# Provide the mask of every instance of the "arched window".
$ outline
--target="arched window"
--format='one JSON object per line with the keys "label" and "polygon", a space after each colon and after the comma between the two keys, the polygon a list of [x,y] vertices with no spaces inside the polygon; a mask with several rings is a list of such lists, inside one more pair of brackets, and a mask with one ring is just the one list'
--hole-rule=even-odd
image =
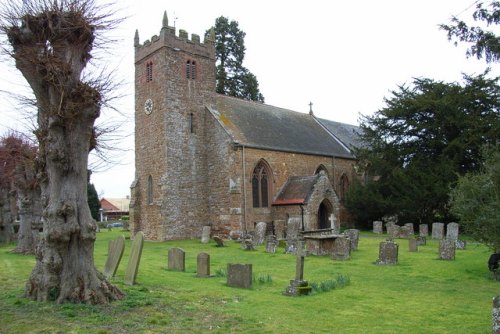
{"label": "arched window", "polygon": [[153,79],[153,63],[151,62],[147,62],[146,67],[146,82],[151,82]]}
{"label": "arched window", "polygon": [[346,174],[345,173],[341,176],[339,185],[340,199],[343,200],[345,199],[345,196],[348,190],[350,185],[349,180]]}
{"label": "arched window", "polygon": [[330,217],[332,213],[332,207],[330,203],[326,198],[320,205],[318,211],[318,227],[319,229],[323,229],[332,228],[331,224]]}
{"label": "arched window", "polygon": [[271,173],[268,166],[264,161],[260,161],[255,168],[253,172],[252,179],[252,188],[253,208],[270,207],[269,194],[271,193],[270,189],[271,181]]}
{"label": "arched window", "polygon": [[194,61],[188,60],[186,64],[186,78],[189,79],[196,79],[196,62]]}
{"label": "arched window", "polygon": [[149,204],[153,204],[153,180],[151,175],[148,176],[147,191],[147,203]]}

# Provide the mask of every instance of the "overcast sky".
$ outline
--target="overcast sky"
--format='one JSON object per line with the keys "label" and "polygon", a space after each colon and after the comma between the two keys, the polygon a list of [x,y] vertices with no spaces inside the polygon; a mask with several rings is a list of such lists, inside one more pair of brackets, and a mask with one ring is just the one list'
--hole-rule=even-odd
{"label": "overcast sky", "polygon": [[[133,131],[134,91],[133,40],[135,29],[139,29],[140,43],[160,33],[163,11],[167,11],[170,26],[203,36],[206,30],[213,25],[217,17],[224,16],[239,23],[239,28],[246,33],[245,43],[246,53],[244,64],[258,79],[260,89],[267,104],[302,112],[309,112],[309,102],[313,102],[313,111],[318,117],[357,125],[360,114],[368,115],[384,107],[383,99],[400,85],[411,82],[414,77],[425,77],[449,82],[461,80],[462,73],[479,74],[486,68],[485,62],[465,57],[465,46],[456,47],[448,40],[445,32],[438,29],[439,23],[447,23],[453,14],[469,21],[474,8],[472,0],[386,0],[330,1],[319,0],[301,1],[271,1],[267,0],[239,1],[200,0],[176,1],[127,0],[116,2],[122,16],[128,17],[115,34],[119,40],[113,48],[108,67],[116,70],[117,78],[126,80],[123,89],[125,96],[116,104],[122,115],[104,110],[100,122],[110,119],[118,119],[126,122],[120,133],[123,137],[117,145],[126,150],[118,154],[119,164],[109,167],[107,171],[94,173],[91,179],[101,197],[125,197],[134,178]],[[19,117],[18,106],[2,95],[0,105],[0,136],[10,129],[25,131],[26,127]],[[23,83],[12,64],[4,61],[1,66],[0,90],[21,91]]]}

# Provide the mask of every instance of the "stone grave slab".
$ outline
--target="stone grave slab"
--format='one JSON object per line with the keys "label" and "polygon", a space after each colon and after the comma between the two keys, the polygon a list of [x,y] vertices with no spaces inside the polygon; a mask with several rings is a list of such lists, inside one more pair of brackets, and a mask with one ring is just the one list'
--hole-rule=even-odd
{"label": "stone grave slab", "polygon": [[210,239],[211,227],[209,226],[203,226],[202,230],[201,243],[206,244],[208,243]]}
{"label": "stone grave slab", "polygon": [[207,253],[202,252],[198,254],[197,259],[197,277],[210,277],[210,255]]}
{"label": "stone grave slab", "polygon": [[379,257],[377,261],[375,263],[379,265],[388,265],[397,264],[398,260],[398,250],[399,246],[391,240],[386,240],[388,241],[381,242],[379,246]]}
{"label": "stone grave slab", "polygon": [[264,243],[266,232],[267,227],[267,223],[265,222],[259,222],[256,224],[255,231],[255,244],[257,245],[261,245]]}
{"label": "stone grave slab", "polygon": [[264,250],[268,253],[276,253],[276,249],[278,245],[278,242],[276,236],[272,235],[268,235],[266,241],[266,250]]}
{"label": "stone grave slab", "polygon": [[344,231],[344,234],[347,235],[350,240],[351,244],[351,251],[358,250],[359,236],[360,231],[356,229],[348,229]]}
{"label": "stone grave slab", "polygon": [[427,237],[429,235],[428,228],[428,224],[419,224],[419,235],[425,237]]}
{"label": "stone grave slab", "polygon": [[252,287],[252,264],[227,264],[227,285],[231,287],[240,288],[244,288],[248,289]]}
{"label": "stone grave slab", "polygon": [[378,234],[383,234],[383,222],[381,221],[373,221],[373,233]]}
{"label": "stone grave slab", "polygon": [[428,239],[424,236],[417,236],[416,240],[417,242],[417,246],[427,245],[426,244],[426,239]]}
{"label": "stone grave slab", "polygon": [[110,240],[108,246],[108,255],[103,272],[104,276],[108,279],[115,276],[118,267],[124,252],[125,244],[125,238],[121,235],[114,240]]}
{"label": "stone grave slab", "polygon": [[458,240],[459,230],[459,224],[454,222],[452,222],[447,225],[446,237],[447,239]]}
{"label": "stone grave slab", "polygon": [[407,223],[403,225],[408,229],[408,236],[413,236],[414,234],[414,227],[413,223]]}
{"label": "stone grave slab", "polygon": [[185,271],[185,252],[184,250],[180,248],[174,247],[175,248],[170,248],[168,252],[168,268],[169,270],[178,271]]}
{"label": "stone grave slab", "polygon": [[222,238],[218,236],[214,236],[213,239],[216,243],[216,247],[224,247],[224,242]]}
{"label": "stone grave slab", "polygon": [[332,259],[335,260],[348,260],[350,259],[351,251],[351,243],[350,239],[346,236],[341,236],[337,238],[336,237],[334,244],[332,254]]}
{"label": "stone grave slab", "polygon": [[438,240],[443,239],[444,235],[444,224],[439,222],[434,222],[432,225],[432,239],[436,239]]}
{"label": "stone grave slab", "polygon": [[411,237],[408,239],[409,245],[409,252],[416,252],[418,251],[418,247],[417,238]]}
{"label": "stone grave slab", "polygon": [[136,234],[132,243],[131,250],[127,267],[125,274],[124,283],[128,285],[134,285],[135,283],[141,258],[144,241],[144,236],[142,231],[140,231]]}
{"label": "stone grave slab", "polygon": [[455,260],[455,240],[449,239],[441,239],[439,243],[439,259],[446,260]]}

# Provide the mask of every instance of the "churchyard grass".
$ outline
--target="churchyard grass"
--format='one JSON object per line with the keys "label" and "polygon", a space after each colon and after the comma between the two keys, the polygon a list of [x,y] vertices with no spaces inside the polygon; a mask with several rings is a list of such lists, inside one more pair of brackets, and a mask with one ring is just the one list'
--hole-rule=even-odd
{"label": "churchyard grass", "polygon": [[[352,259],[347,261],[333,261],[327,257],[309,256],[305,259],[304,279],[325,287],[308,296],[291,297],[281,294],[295,275],[295,256],[284,254],[284,248],[278,248],[276,254],[265,253],[265,245],[257,246],[256,251],[243,251],[237,243],[226,240],[226,247],[215,247],[214,241],[204,245],[198,240],[159,242],[145,242],[136,285],[130,286],[123,284],[131,243],[127,240],[124,254],[116,275],[111,281],[126,293],[126,299],[104,306],[39,303],[22,298],[24,285],[34,264],[34,257],[12,254],[13,244],[0,246],[0,333],[244,333],[491,333],[492,298],[500,293],[500,283],[492,280],[486,265],[489,255],[488,249],[481,245],[468,244],[466,250],[457,250],[455,261],[437,260],[437,242],[429,239],[426,246],[419,246],[418,252],[409,252],[407,239],[395,239],[399,245],[399,261],[398,265],[378,266],[373,264],[378,257],[378,245],[384,238],[364,231],[361,235],[358,250],[352,253]],[[228,263],[252,263],[254,279],[251,290],[226,287],[226,276],[215,274],[225,272]],[[106,260],[108,241],[126,232],[116,230],[106,231],[99,234],[95,246],[95,264],[102,271]],[[170,247],[181,247],[186,253],[186,272],[167,271],[167,252]],[[196,257],[201,251],[210,254],[212,278],[196,278]],[[346,284],[330,283],[342,276]]]}

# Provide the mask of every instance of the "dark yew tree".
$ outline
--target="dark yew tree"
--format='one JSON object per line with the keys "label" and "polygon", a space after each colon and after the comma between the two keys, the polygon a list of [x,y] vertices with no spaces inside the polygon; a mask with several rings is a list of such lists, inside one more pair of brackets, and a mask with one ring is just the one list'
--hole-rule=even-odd
{"label": "dark yew tree", "polygon": [[97,222],[99,219],[99,215],[100,203],[98,195],[96,190],[94,184],[89,182],[87,186],[87,192],[88,202],[89,208],[91,212],[92,218],[96,220]]}
{"label": "dark yew tree", "polygon": [[[386,107],[373,115],[363,117],[361,125],[363,141],[368,145],[355,151],[368,176],[366,180],[371,180],[366,187],[355,187],[347,194],[346,206],[354,215],[361,219],[368,220],[380,219],[383,214],[396,214],[406,222],[423,223],[430,223],[437,219],[444,221],[450,217],[448,204],[450,187],[456,182],[458,176],[478,169],[482,162],[480,153],[482,145],[489,143],[494,144],[500,137],[500,109],[498,78],[490,79],[485,74],[474,77],[464,76],[465,84],[437,82],[429,79],[415,79],[411,86],[401,86],[398,91],[393,91],[391,98],[386,99]],[[371,217],[364,208],[371,210]]]}
{"label": "dark yew tree", "polygon": [[238,22],[234,21],[229,21],[228,18],[222,16],[216,19],[214,30],[215,36],[216,58],[217,71],[216,76],[216,92],[222,94],[242,98],[253,101],[264,102],[264,96],[260,93],[258,81],[255,75],[243,66],[243,62],[246,49],[244,43],[245,33],[239,29]]}
{"label": "dark yew tree", "polygon": [[38,181],[36,177],[37,171],[35,160],[37,152],[37,147],[24,137],[18,134],[12,133],[0,139],[0,162],[3,166],[2,177],[6,183],[8,181],[11,194],[16,199],[17,214],[19,218],[19,229],[17,235],[17,244],[14,251],[18,253],[29,254],[34,254],[39,231],[41,227],[41,217],[42,211],[41,206],[40,189]]}
{"label": "dark yew tree", "polygon": [[104,303],[121,298],[123,293],[108,282],[95,268],[93,257],[96,225],[91,216],[87,199],[87,181],[88,155],[96,143],[94,123],[104,102],[104,93],[109,86],[109,82],[87,81],[82,80],[84,69],[91,59],[91,52],[102,33],[112,28],[117,22],[106,8],[97,6],[92,0],[58,1],[54,0],[36,1],[25,0],[20,3],[9,2],[1,8],[1,28],[8,38],[11,48],[7,50],[34,93],[37,111],[37,128],[35,132],[38,142],[39,153],[37,161],[43,209],[43,231],[36,254],[36,264],[26,285],[26,296],[39,301],[54,300],[59,303],[67,302],[97,304]]}
{"label": "dark yew tree", "polygon": [[[461,20],[456,17],[452,17],[451,24],[441,24],[440,29],[447,31],[449,40],[455,40],[455,46],[460,42],[472,44],[467,51],[467,57],[474,56],[480,59],[484,56],[488,63],[500,61],[500,37],[492,30],[486,30],[479,26],[470,26],[465,21]],[[479,22],[484,22],[486,27],[495,26],[500,23],[500,2],[494,0],[485,5],[485,1],[476,1],[476,9],[473,14],[474,21]]]}

